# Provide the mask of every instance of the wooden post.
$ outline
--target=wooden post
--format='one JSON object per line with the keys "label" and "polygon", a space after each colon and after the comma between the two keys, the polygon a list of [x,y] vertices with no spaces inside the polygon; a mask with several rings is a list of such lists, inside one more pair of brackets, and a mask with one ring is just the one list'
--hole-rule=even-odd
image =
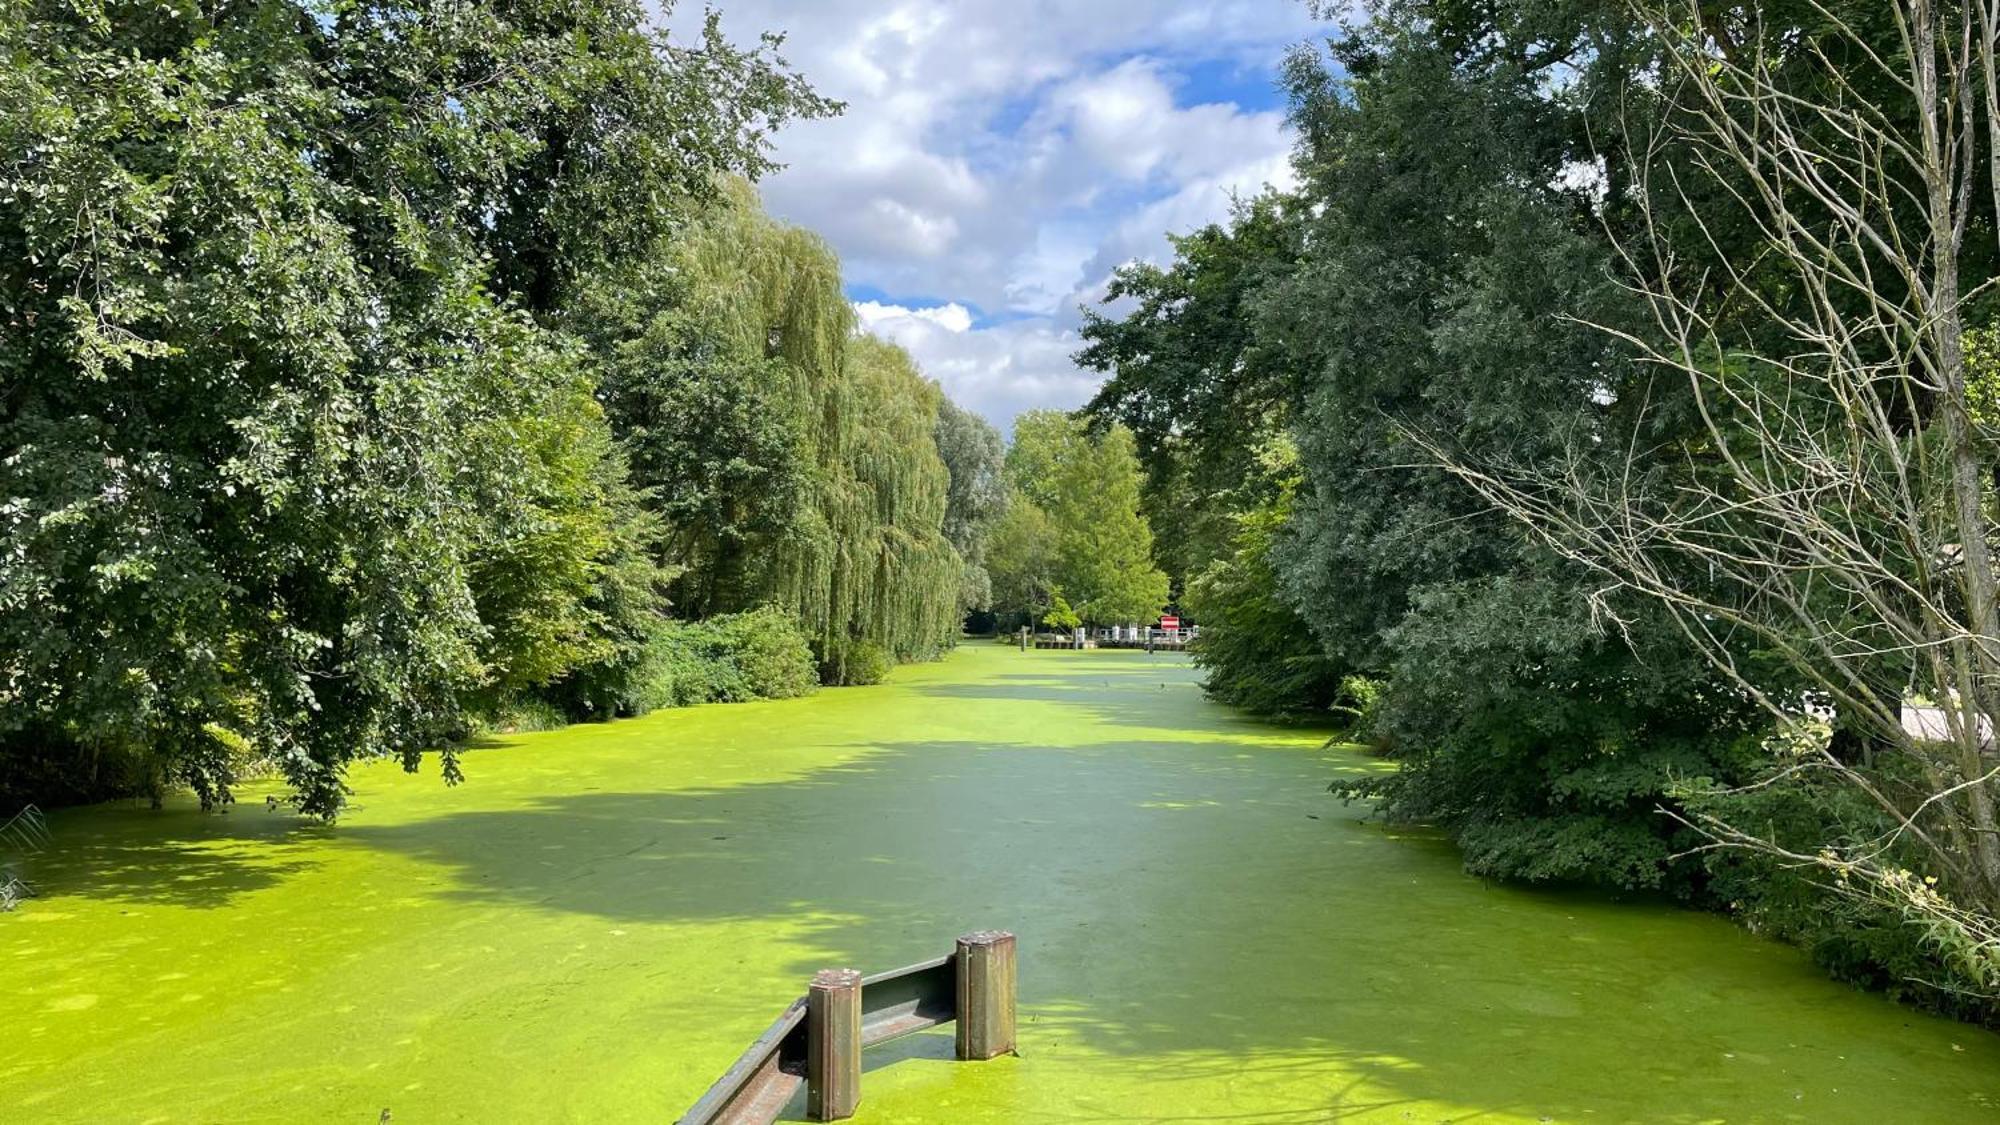
{"label": "wooden post", "polygon": [[858,1107],[862,1056],[861,1023],[861,972],[850,969],[829,969],[818,972],[809,984],[807,1018],[807,1116],[814,1121],[835,1121],[852,1117]]}
{"label": "wooden post", "polygon": [[1024,652],[1028,651],[1029,646],[1028,641],[1030,629],[1024,625],[1020,630],[1019,636],[1020,650]]}
{"label": "wooden post", "polygon": [[1002,931],[981,931],[959,937],[956,947],[956,1054],[961,1060],[985,1060],[1016,1051],[1016,942],[1014,934]]}

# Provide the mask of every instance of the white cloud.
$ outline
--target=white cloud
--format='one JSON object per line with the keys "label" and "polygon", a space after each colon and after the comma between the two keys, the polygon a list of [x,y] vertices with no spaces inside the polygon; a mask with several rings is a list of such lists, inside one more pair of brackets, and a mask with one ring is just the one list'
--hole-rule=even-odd
{"label": "white cloud", "polygon": [[973,328],[969,314],[959,305],[917,309],[862,301],[856,308],[866,329],[907,349],[925,373],[945,386],[955,401],[1006,428],[1020,411],[1044,407],[1071,409],[1087,401],[1099,383],[1096,375],[1078,370],[1071,357],[1083,341],[1075,333],[1038,318]]}
{"label": "white cloud", "polygon": [[969,310],[956,303],[926,308],[911,308],[869,301],[855,303],[855,308],[864,329],[888,334],[898,328],[903,320],[911,320],[938,327],[955,334],[963,334],[971,329],[973,319]]}
{"label": "white cloud", "polygon": [[[903,343],[954,398],[1005,425],[1019,408],[1080,405],[1098,379],[1074,366],[1076,310],[1121,262],[1167,255],[1166,231],[1183,231],[1226,216],[1230,193],[1254,193],[1264,182],[1285,177],[1290,142],[1280,114],[1267,103],[1246,108],[1212,80],[1235,69],[1269,85],[1283,51],[1316,28],[1298,0],[1020,0],[1002,5],[986,0],[723,0],[724,31],[741,42],[766,29],[788,33],[783,52],[822,92],[850,103],[842,118],[793,125],[777,137],[777,157],[789,166],[762,185],[768,208],[825,236],[841,254],[849,284],[893,299],[856,305],[870,329]],[[685,4],[666,23],[678,35],[699,26],[701,11]]]}

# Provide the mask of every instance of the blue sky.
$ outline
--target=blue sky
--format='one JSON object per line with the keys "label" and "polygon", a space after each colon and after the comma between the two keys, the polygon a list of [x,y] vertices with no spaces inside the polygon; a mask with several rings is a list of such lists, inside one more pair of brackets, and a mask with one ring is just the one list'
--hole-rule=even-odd
{"label": "blue sky", "polygon": [[[771,212],[822,233],[841,255],[852,298],[867,328],[903,344],[954,398],[1004,426],[1023,408],[1076,406],[1088,398],[1098,378],[1073,364],[1080,305],[1095,304],[1112,269],[1125,261],[1167,257],[1166,235],[1225,217],[1231,192],[1253,193],[1268,182],[1288,182],[1289,137],[1275,80],[1285,50],[1322,32],[1298,0],[1014,0],[717,0],[726,34],[746,43],[764,29],[787,33],[786,55],[821,91],[849,103],[841,119],[793,125],[777,139],[777,157],[789,166],[762,185]],[[667,19],[677,33],[698,26],[701,10],[684,4]]]}

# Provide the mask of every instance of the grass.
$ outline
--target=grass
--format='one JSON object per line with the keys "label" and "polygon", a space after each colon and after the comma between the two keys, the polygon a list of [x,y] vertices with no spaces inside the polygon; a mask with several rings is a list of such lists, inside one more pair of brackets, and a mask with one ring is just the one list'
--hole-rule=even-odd
{"label": "grass", "polygon": [[1180,658],[1129,653],[1020,652],[981,644],[876,686],[515,737],[469,756],[462,788],[376,766],[356,772],[357,809],[331,830],[263,809],[260,789],[224,816],[112,806],[55,814],[56,845],[28,871],[48,894],[0,920],[0,1121],[356,1121],[436,1122],[672,1120],[821,966],[890,967],[944,952],[957,932],[1001,926],[1021,937],[1021,1057],[952,1064],[948,1036],[926,1035],[871,1052],[860,1122],[1171,1121],[1966,1121],[2000,1115],[2000,1037],[1918,1015],[1822,979],[1798,955],[1698,913],[1482,885],[1439,842],[1372,823],[1323,792],[1331,777],[1380,765],[1301,731],[1254,726],[1203,700]]}

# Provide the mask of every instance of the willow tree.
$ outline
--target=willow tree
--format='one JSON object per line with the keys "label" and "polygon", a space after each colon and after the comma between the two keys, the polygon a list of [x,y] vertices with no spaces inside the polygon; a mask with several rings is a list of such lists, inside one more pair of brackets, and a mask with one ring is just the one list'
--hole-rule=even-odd
{"label": "willow tree", "polygon": [[948,472],[933,439],[943,395],[937,386],[921,376],[911,358],[899,347],[862,334],[849,340],[840,397],[829,404],[827,436],[837,444],[825,489],[825,512],[836,543],[828,616],[818,624],[829,641],[846,636],[879,644],[902,660],[934,656],[956,634],[963,563],[943,532],[949,485]]}
{"label": "willow tree", "polygon": [[[728,385],[736,403],[753,403],[764,436],[783,443],[756,472],[741,472],[701,517],[681,520],[674,541],[727,534],[731,540],[679,557],[683,611],[722,612],[768,603],[794,609],[836,674],[850,645],[866,642],[904,660],[933,654],[949,641],[955,624],[962,562],[942,533],[949,477],[933,438],[942,396],[899,348],[858,334],[834,253],[816,235],[765,216],[748,186],[740,184],[674,247],[670,271],[682,331],[648,362],[671,362],[668,383]],[[635,449],[635,466],[682,464],[687,472],[716,470],[733,459],[675,457],[705,438],[701,428],[682,425]],[[689,476],[667,473],[651,478],[672,518],[676,492]],[[672,428],[664,412],[652,422]],[[620,419],[632,433],[634,417]]]}

